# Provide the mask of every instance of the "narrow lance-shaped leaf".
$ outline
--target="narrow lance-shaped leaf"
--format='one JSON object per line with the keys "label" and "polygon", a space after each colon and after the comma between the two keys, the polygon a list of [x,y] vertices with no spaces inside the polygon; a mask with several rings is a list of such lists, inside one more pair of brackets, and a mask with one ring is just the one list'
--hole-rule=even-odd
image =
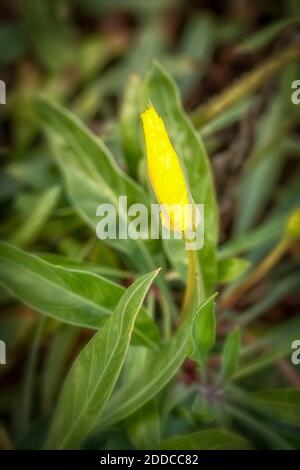
{"label": "narrow lance-shaped leaf", "polygon": [[267,389],[252,393],[247,395],[247,399],[261,410],[266,412],[276,419],[295,424],[300,424],[300,390],[292,389],[284,389]]}
{"label": "narrow lance-shaped leaf", "polygon": [[148,402],[135,413],[129,417],[126,423],[126,431],[130,440],[137,449],[152,449],[160,440],[160,417],[158,404],[154,398]]}
{"label": "narrow lance-shaped leaf", "polygon": [[282,213],[271,217],[264,223],[249,232],[237,236],[228,241],[223,245],[220,246],[218,256],[219,260],[239,255],[252,249],[263,245],[266,243],[271,243],[279,239],[282,234],[283,226],[286,219],[286,214]]}
{"label": "narrow lance-shaped leaf", "polygon": [[201,431],[191,434],[171,437],[161,442],[158,449],[163,450],[235,450],[250,449],[251,445],[245,439],[234,433],[221,429],[208,429],[210,430]]}
{"label": "narrow lance-shaped leaf", "polygon": [[157,270],[140,278],[129,287],[122,297],[115,310],[103,328],[98,332],[81,352],[72,367],[63,386],[59,399],[45,447],[57,449],[78,448],[82,442],[89,434],[96,420],[113,390],[125,359],[131,338],[135,321],[145,297],[157,273]]}
{"label": "narrow lance-shaped leaf", "polygon": [[124,152],[129,172],[132,176],[137,176],[139,163],[142,156],[140,133],[139,131],[140,121],[139,113],[141,94],[141,82],[139,76],[135,74],[129,76],[124,93],[120,114],[120,133]]}
{"label": "narrow lance-shaped leaf", "polygon": [[[247,162],[237,188],[237,198],[238,202],[235,220],[235,234],[245,233],[253,226],[266,206],[275,189],[285,157],[282,147],[281,139],[277,142],[274,138],[274,129],[281,129],[286,118],[284,103],[281,94],[273,99],[270,107],[257,124],[257,136],[254,149]],[[264,184],[267,179],[268,184]]]}
{"label": "narrow lance-shaped leaf", "polygon": [[[96,429],[101,431],[106,428],[127,417],[137,410],[159,393],[178,371],[188,353],[188,349],[191,332],[191,323],[192,319],[190,315],[182,325],[174,337],[170,340],[158,351],[147,351],[148,356],[142,371],[139,376],[126,383],[115,392],[108,403],[98,421]],[[199,310],[206,308],[213,300],[214,295],[205,300]]]}
{"label": "narrow lance-shaped leaf", "polygon": [[67,365],[73,351],[73,348],[82,330],[71,325],[63,324],[55,333],[49,347],[43,368],[41,382],[42,407],[44,412],[48,411],[52,406],[54,402]]}
{"label": "narrow lance-shaped leaf", "polygon": [[281,19],[277,21],[273,21],[269,24],[248,37],[240,43],[237,47],[237,51],[239,54],[250,53],[256,52],[264,47],[273,41],[275,37],[281,33],[284,29],[293,25],[294,23],[299,22],[299,17],[291,18],[292,17]]}
{"label": "narrow lance-shaped leaf", "polygon": [[[291,345],[295,338],[295,331],[299,331],[300,327],[300,317],[294,317],[275,327],[269,332],[256,340],[253,344],[243,348],[241,354],[242,363],[234,375],[233,378],[238,380],[252,374],[254,374],[274,363],[278,359],[292,353],[291,352]],[[245,357],[248,357],[248,360],[244,362]],[[256,353],[256,357],[251,356]]]}
{"label": "narrow lance-shaped leaf", "polygon": [[226,340],[224,347],[222,358],[221,379],[226,380],[230,379],[235,373],[237,371],[238,367],[240,352],[240,347],[241,341],[240,332],[239,328],[235,328],[229,335]]}
{"label": "narrow lance-shaped leaf", "polygon": [[230,258],[226,258],[218,260],[218,282],[224,284],[232,282],[244,274],[251,264],[249,261],[242,258],[234,257]]}
{"label": "narrow lance-shaped leaf", "polygon": [[[40,258],[0,241],[0,283],[22,302],[41,312],[64,322],[80,326],[97,329],[102,326],[117,304],[124,292],[124,288],[96,274],[77,269],[73,271],[48,263]],[[145,344],[152,345],[159,339],[158,331],[155,324],[143,309],[139,316],[135,330],[135,337]]]}
{"label": "narrow lance-shaped leaf", "polygon": [[200,366],[204,368],[208,353],[215,344],[216,336],[216,322],[215,318],[214,309],[215,303],[211,302],[204,307],[206,308],[199,308],[196,312],[192,327],[192,340],[194,351],[195,358],[199,361]]}
{"label": "narrow lance-shaped leaf", "polygon": [[75,258],[58,254],[46,253],[39,252],[35,254],[47,262],[52,264],[61,266],[70,270],[76,271],[77,270],[82,270],[98,274],[102,276],[106,277],[110,279],[128,279],[132,275],[131,271],[115,268],[107,266],[103,266],[98,264],[86,261],[81,261]]}
{"label": "narrow lance-shaped leaf", "polygon": [[13,235],[10,239],[11,243],[19,246],[23,246],[33,241],[43,227],[47,220],[50,216],[56,205],[60,194],[60,187],[56,186],[48,189],[42,193],[39,197],[37,202],[34,206],[29,216]]}

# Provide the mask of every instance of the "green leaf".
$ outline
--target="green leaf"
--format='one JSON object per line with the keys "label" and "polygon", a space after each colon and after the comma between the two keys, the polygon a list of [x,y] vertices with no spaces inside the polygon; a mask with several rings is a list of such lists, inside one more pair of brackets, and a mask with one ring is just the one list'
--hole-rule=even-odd
{"label": "green leaf", "polygon": [[[195,66],[180,80],[180,88],[183,92],[184,97],[185,95],[190,92],[205,73],[208,66],[211,61],[214,52],[217,45],[216,22],[212,15],[203,13],[203,14],[193,16],[185,25],[180,43],[180,51],[182,54],[195,62]],[[196,63],[201,63],[201,70],[197,67]],[[196,43],[198,47],[194,47]]]}
{"label": "green leaf", "polygon": [[218,263],[218,282],[224,284],[229,283],[235,280],[241,276],[248,269],[251,264],[249,261],[242,258],[233,258],[220,259]]}
{"label": "green leaf", "polygon": [[48,189],[40,195],[37,202],[33,208],[32,206],[32,211],[21,227],[19,227],[16,233],[10,238],[10,242],[15,245],[24,246],[28,244],[33,241],[43,227],[47,220],[50,216],[56,205],[61,191],[59,187],[53,187]]}
{"label": "green leaf", "polygon": [[281,196],[267,220],[249,231],[235,236],[224,244],[220,246],[218,254],[218,260],[239,255],[257,248],[264,250],[279,241],[282,236],[289,214],[299,206],[300,202],[300,195],[297,183],[291,181],[282,192]]}
{"label": "green leaf", "polygon": [[195,357],[199,360],[202,367],[204,366],[207,357],[207,353],[211,350],[215,343],[216,337],[216,321],[214,311],[215,302],[212,302],[207,304],[204,308],[201,305],[197,310],[193,321],[192,330],[192,342],[193,344]]}
{"label": "green leaf", "polygon": [[[58,105],[45,99],[39,99],[37,103],[37,110],[48,131],[56,160],[63,177],[70,202],[94,232],[100,219],[95,212],[100,204],[112,204],[116,211],[116,215],[125,222],[127,222],[127,212],[119,203],[119,196],[127,196],[127,207],[135,203],[142,203],[147,206],[147,200],[143,189],[134,181],[129,178],[118,166],[114,160],[112,155],[101,139],[92,134],[74,115]],[[155,267],[141,240],[121,239],[112,239],[108,238],[104,241],[118,250],[128,255],[142,273]]]}
{"label": "green leaf", "polygon": [[[163,69],[160,65],[156,64],[152,67],[145,84],[145,103],[151,101],[164,121],[172,142],[177,152],[186,175],[191,193],[195,203],[204,204],[205,210],[205,225],[204,245],[202,249],[198,251],[198,256],[201,273],[200,277],[205,291],[203,298],[213,292],[217,278],[216,246],[218,238],[218,214],[213,179],[209,161],[202,141],[183,110],[178,90],[173,80]],[[168,254],[175,252],[174,245],[176,249],[176,258],[181,253],[182,261],[187,257],[183,241],[172,241],[165,240],[164,242],[171,245]]]}
{"label": "green leaf", "polygon": [[272,282],[272,288],[268,291],[268,295],[264,296],[261,300],[250,306],[250,308],[243,311],[243,315],[238,317],[235,322],[240,326],[244,326],[255,320],[276,305],[285,297],[289,294],[298,291],[300,283],[300,273],[296,272],[289,274],[284,277],[281,276],[277,279]]}
{"label": "green leaf", "polygon": [[[119,196],[127,196],[127,203],[128,207],[135,203],[141,203],[147,206],[148,202],[143,188],[127,176],[125,172],[119,168],[109,150],[102,141],[90,132],[74,115],[63,108],[44,99],[39,99],[37,107],[40,115],[45,123],[46,129],[50,130],[50,140],[54,145],[54,152],[56,156],[56,160],[63,176],[70,201],[88,225],[95,231],[100,218],[96,215],[97,205],[110,203],[115,207],[118,218],[124,222],[128,223],[127,210],[119,205]],[[139,272],[144,273],[158,267],[149,252],[143,240],[121,239],[117,238],[113,240],[108,238],[104,241],[127,256],[131,264],[135,266]],[[156,281],[166,298],[170,300],[170,294],[161,274]]]}
{"label": "green leaf", "polygon": [[197,390],[195,399],[192,406],[192,410],[196,417],[197,421],[201,421],[201,423],[207,424],[211,423],[216,422],[220,419],[220,409],[217,404],[211,401],[209,397],[205,396],[205,394],[201,393]]}
{"label": "green leaf", "polygon": [[32,344],[29,352],[24,372],[21,390],[21,395],[19,403],[20,407],[18,415],[18,433],[27,433],[30,423],[36,387],[37,370],[39,353],[39,349],[45,324],[45,317],[39,317],[38,320],[33,338]]}
{"label": "green leaf", "polygon": [[286,18],[282,20],[277,21],[273,21],[262,29],[256,32],[241,43],[237,48],[237,53],[252,53],[258,51],[267,45],[288,26],[291,26],[296,23],[299,22],[299,18]]}
{"label": "green leaf", "polygon": [[227,338],[225,343],[222,358],[221,379],[225,381],[231,378],[237,370],[238,368],[240,352],[240,346],[241,342],[240,331],[238,327],[231,332]]}
{"label": "green leaf", "polygon": [[46,443],[45,447],[55,449],[78,448],[83,441],[89,434],[112,392],[122,367],[128,350],[135,321],[147,293],[158,272],[158,270],[141,277],[130,286],[122,297],[115,310],[103,328],[98,332],[81,352],[72,367],[63,386]]}
{"label": "green leaf", "polygon": [[[238,200],[237,213],[235,219],[235,233],[240,234],[246,232],[253,226],[264,209],[269,200],[273,195],[276,187],[285,156],[282,151],[282,139],[278,142],[274,136],[274,129],[276,129],[279,136],[283,125],[284,111],[285,110],[282,96],[279,95],[273,99],[270,107],[265,114],[257,124],[257,138],[254,149],[245,166],[243,174],[239,182],[237,196]],[[268,180],[268,184],[264,183]]]}
{"label": "green leaf", "polygon": [[210,430],[201,431],[190,434],[179,436],[175,436],[167,439],[161,442],[158,449],[163,450],[240,450],[251,449],[251,445],[243,438],[231,432],[221,429],[208,429]]}
{"label": "green leaf", "polygon": [[263,336],[257,339],[253,344],[242,350],[241,355],[242,360],[248,358],[239,368],[233,377],[235,379],[240,379],[255,373],[273,364],[278,359],[286,356],[291,353],[291,345],[295,338],[295,331],[299,331],[300,327],[300,321],[299,317],[294,317],[280,324],[269,331]]}
{"label": "green leaf", "polygon": [[273,242],[279,239],[282,234],[285,221],[287,216],[283,214],[279,216],[273,217],[271,219],[250,231],[236,236],[220,247],[218,255],[219,260],[228,258],[229,257],[233,257],[269,242]]}
{"label": "green leaf", "polygon": [[27,0],[26,4],[21,4],[24,22],[26,29],[26,36],[30,41],[35,53],[40,61],[48,68],[52,71],[56,71],[67,65],[71,59],[75,57],[75,51],[71,43],[72,36],[70,26],[66,17],[62,17],[60,8],[57,8],[56,2],[49,2],[46,0]]}
{"label": "green leaf", "polygon": [[47,262],[53,264],[72,270],[72,271],[81,270],[92,272],[111,279],[127,279],[132,277],[132,272],[108,266],[104,266],[94,263],[86,261],[80,261],[76,259],[66,256],[58,254],[46,253],[41,253],[39,252],[35,254]]}
{"label": "green leaf", "polygon": [[20,58],[21,55],[25,52],[26,48],[26,42],[24,36],[24,31],[21,25],[17,23],[13,23],[9,24],[2,24],[0,28],[0,35],[1,53],[0,62],[2,65],[9,64],[14,61]]}
{"label": "green leaf", "polygon": [[[46,129],[51,131],[50,139],[54,141],[56,147],[57,161],[68,183],[67,170],[73,167],[88,177],[94,184],[98,191],[98,204],[103,200],[105,202],[112,202],[115,206],[117,195],[128,195],[128,204],[135,202],[145,202],[145,195],[142,189],[119,168],[109,150],[100,138],[96,136],[73,114],[57,104],[45,98],[39,98],[36,103],[36,107],[39,115],[42,119]],[[86,216],[88,222],[93,228],[95,225],[95,209],[91,220]],[[62,158],[62,150],[64,153],[64,158]],[[76,193],[72,195],[76,197]]]}
{"label": "green leaf", "polygon": [[225,109],[222,113],[218,115],[210,121],[209,121],[201,127],[201,135],[204,140],[209,142],[209,138],[213,138],[214,134],[237,122],[239,122],[248,111],[253,107],[255,103],[255,99],[252,97],[247,97],[242,99],[227,109]]}
{"label": "green leaf", "polygon": [[35,152],[32,156],[16,160],[14,160],[6,167],[7,171],[7,177],[11,177],[17,180],[18,184],[35,191],[39,194],[48,187],[57,185],[59,177],[53,170],[53,159],[48,155],[43,155],[45,153]]}
{"label": "green leaf", "polygon": [[295,389],[267,389],[252,393],[247,396],[251,402],[263,411],[265,411],[275,418],[284,421],[294,424],[300,424],[300,391]]}
{"label": "green leaf", "polygon": [[[127,382],[114,393],[104,410],[102,415],[98,421],[96,430],[102,430],[126,418],[133,413],[158,394],[164,387],[174,376],[178,371],[187,355],[191,331],[191,318],[187,318],[174,337],[161,347],[159,351],[147,351],[147,357],[144,363],[145,364],[138,377],[134,376],[132,380]],[[199,309],[204,308],[211,303],[215,295],[213,295],[206,300]]]}
{"label": "green leaf", "polygon": [[79,335],[81,330],[71,325],[62,324],[58,331],[54,335],[46,357],[43,369],[41,385],[42,391],[42,406],[44,413],[52,407],[58,392],[60,383],[62,380],[64,372],[65,372],[67,363],[70,358],[70,354]]}
{"label": "green leaf", "polygon": [[225,403],[224,407],[229,416],[233,417],[237,424],[241,424],[244,429],[248,430],[253,433],[258,437],[272,450],[292,450],[293,448],[286,438],[280,435],[281,433],[277,430],[273,430],[272,426],[265,424],[264,419],[256,416],[251,412],[246,411],[236,406],[228,405]]}
{"label": "green leaf", "polygon": [[139,409],[127,419],[126,426],[126,430],[129,438],[134,445],[136,449],[152,449],[160,440],[160,419],[158,406],[155,400],[151,400]]}
{"label": "green leaf", "polygon": [[158,393],[172,378],[176,374],[186,357],[188,341],[190,333],[190,328],[184,327],[178,332],[175,337],[154,354],[148,354],[146,365],[141,371],[139,376],[134,380],[127,382],[118,390],[113,394],[97,424],[97,430],[103,430],[121,420],[125,419],[158,394]]}
{"label": "green leaf", "polygon": [[139,76],[135,74],[129,75],[129,78],[125,90],[120,113],[120,130],[121,138],[128,169],[130,174],[136,177],[138,169],[138,165],[142,155],[140,136],[140,118],[139,114],[141,95],[141,82]]}
{"label": "green leaf", "polygon": [[[101,327],[114,309],[124,292],[124,288],[104,278],[93,273],[77,270],[72,271],[46,262],[37,256],[29,254],[11,245],[0,242],[0,283],[16,297],[24,303],[41,312],[64,322],[80,326],[97,329]],[[135,333],[136,337],[145,344],[152,345],[158,340],[158,331],[156,325],[143,309],[138,318]]]}

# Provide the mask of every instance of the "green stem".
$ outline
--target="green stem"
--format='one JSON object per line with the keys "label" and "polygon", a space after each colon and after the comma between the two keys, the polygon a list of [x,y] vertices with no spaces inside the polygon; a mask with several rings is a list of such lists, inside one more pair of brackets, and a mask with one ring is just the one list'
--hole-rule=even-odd
{"label": "green stem", "polygon": [[184,320],[189,312],[192,305],[193,300],[196,287],[196,259],[195,250],[188,250],[188,272],[187,283],[183,301],[180,313],[179,321],[180,325]]}

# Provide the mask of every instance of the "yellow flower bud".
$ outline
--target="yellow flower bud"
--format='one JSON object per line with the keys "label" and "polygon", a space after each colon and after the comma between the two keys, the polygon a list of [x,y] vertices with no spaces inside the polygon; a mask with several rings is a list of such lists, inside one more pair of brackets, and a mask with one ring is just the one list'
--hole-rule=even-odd
{"label": "yellow flower bud", "polygon": [[286,230],[287,234],[290,238],[295,239],[300,238],[300,208],[298,208],[292,213],[288,219],[286,226]]}
{"label": "yellow flower bud", "polygon": [[186,182],[178,157],[169,137],[163,121],[151,104],[148,108],[141,116],[143,124],[146,147],[148,166],[148,171],[152,187],[158,202],[164,206],[167,217],[163,216],[163,221],[166,226],[170,225],[172,229],[182,232],[189,228],[190,215],[189,214],[190,204]]}

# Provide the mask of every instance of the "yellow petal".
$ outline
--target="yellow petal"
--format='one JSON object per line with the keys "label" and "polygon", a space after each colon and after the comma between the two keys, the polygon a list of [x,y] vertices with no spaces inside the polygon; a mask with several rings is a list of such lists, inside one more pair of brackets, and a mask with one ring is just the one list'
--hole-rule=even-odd
{"label": "yellow petal", "polygon": [[[169,137],[163,121],[157,113],[153,106],[149,105],[148,109],[141,115],[144,131],[148,165],[148,170],[151,183],[154,192],[159,203],[165,205],[170,220],[171,226],[174,230],[184,231],[188,224],[188,212],[183,212],[189,203],[188,191],[183,172],[177,155]],[[178,209],[176,214],[166,207],[172,205],[176,205]]]}

